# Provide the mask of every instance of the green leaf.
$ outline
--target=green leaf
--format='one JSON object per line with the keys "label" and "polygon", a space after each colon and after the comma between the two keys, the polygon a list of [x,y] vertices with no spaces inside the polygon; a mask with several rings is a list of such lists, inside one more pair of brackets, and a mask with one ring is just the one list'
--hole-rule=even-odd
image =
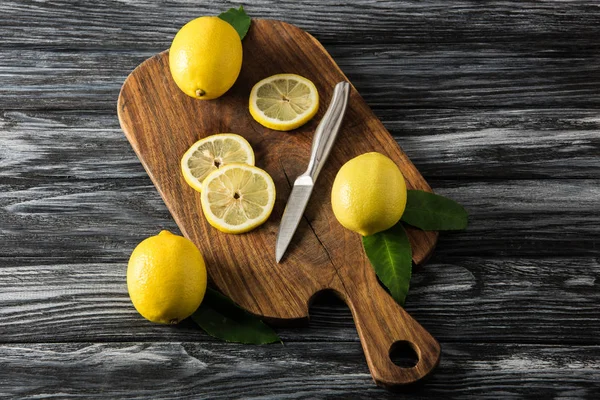
{"label": "green leaf", "polygon": [[466,228],[468,223],[468,215],[466,210],[458,203],[450,199],[428,192],[417,190],[408,190],[406,208],[401,220],[408,224],[427,231],[450,230],[461,230]]}
{"label": "green leaf", "polygon": [[232,25],[239,35],[241,40],[245,37],[249,29],[251,23],[251,19],[245,12],[242,5],[239,9],[231,8],[227,12],[221,13],[218,17]]}
{"label": "green leaf", "polygon": [[409,289],[412,270],[412,252],[407,235],[400,222],[388,230],[371,235],[363,237],[363,245],[367,255],[376,273],[380,280],[389,290],[391,295],[400,305],[404,305],[405,299]]}
{"label": "green leaf", "polygon": [[211,336],[230,342],[234,342],[248,344],[263,344],[277,342],[282,342],[275,332],[258,318],[242,309],[231,300],[220,293],[208,287],[205,296],[198,310],[191,316],[193,321]]}

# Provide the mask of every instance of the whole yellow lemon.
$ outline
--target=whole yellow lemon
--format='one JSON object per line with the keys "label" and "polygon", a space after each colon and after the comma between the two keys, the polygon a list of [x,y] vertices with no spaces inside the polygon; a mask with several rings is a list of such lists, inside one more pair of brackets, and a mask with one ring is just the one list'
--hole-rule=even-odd
{"label": "whole yellow lemon", "polygon": [[203,257],[197,247],[188,239],[171,233],[167,231],[161,231],[158,235],[147,238],[136,247],[131,255],[128,265],[127,274],[127,284],[130,297],[137,311],[144,317],[153,322],[168,324],[175,324],[188,317],[198,308],[204,297],[207,284],[207,274]]}
{"label": "whole yellow lemon", "polygon": [[375,152],[363,154],[352,159],[343,165],[338,172],[333,184],[331,198],[333,211],[338,221],[346,228],[366,236],[391,228],[400,220],[405,209],[407,197],[407,191],[404,177],[395,163],[389,158],[382,154]]}
{"label": "whole yellow lemon", "polygon": [[243,50],[240,37],[234,28],[228,23],[217,17],[207,16],[192,20],[182,27],[176,35],[169,50],[169,64],[172,77],[179,88],[188,95],[195,98],[205,100],[218,98],[233,86],[241,70]]}

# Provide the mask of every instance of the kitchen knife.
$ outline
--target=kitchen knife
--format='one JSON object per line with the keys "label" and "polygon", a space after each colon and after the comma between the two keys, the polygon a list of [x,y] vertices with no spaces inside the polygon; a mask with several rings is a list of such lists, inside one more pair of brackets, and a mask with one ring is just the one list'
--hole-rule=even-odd
{"label": "kitchen knife", "polygon": [[347,82],[339,82],[335,87],[331,102],[324,116],[316,129],[312,144],[311,154],[307,170],[295,180],[294,184],[283,214],[276,242],[276,262],[280,262],[295,233],[309,200],[317,178],[324,164],[330,153],[340,128],[347,106],[351,85]]}

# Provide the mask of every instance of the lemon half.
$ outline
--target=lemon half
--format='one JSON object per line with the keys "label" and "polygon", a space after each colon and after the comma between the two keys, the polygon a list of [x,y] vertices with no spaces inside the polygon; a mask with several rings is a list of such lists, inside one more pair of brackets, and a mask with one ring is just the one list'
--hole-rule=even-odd
{"label": "lemon half", "polygon": [[293,74],[278,74],[259,81],[252,89],[249,101],[249,110],[252,116],[257,122],[266,127],[274,130],[287,131],[297,128],[309,121],[318,112],[319,102],[319,96],[315,85],[309,80],[301,76]]}
{"label": "lemon half", "polygon": [[241,163],[254,165],[255,160],[253,151],[248,141],[239,135],[231,133],[223,133],[209,136],[196,142],[186,151],[181,160],[181,168],[184,178],[189,185],[197,191],[201,191],[203,181],[210,173],[219,168],[232,163]]}
{"label": "lemon half", "polygon": [[201,198],[201,203],[204,214],[210,224],[217,229],[226,233],[242,233],[253,229],[265,222],[270,215],[274,205],[276,193],[273,181],[268,173],[257,167],[244,164],[229,164],[212,172],[205,178]]}

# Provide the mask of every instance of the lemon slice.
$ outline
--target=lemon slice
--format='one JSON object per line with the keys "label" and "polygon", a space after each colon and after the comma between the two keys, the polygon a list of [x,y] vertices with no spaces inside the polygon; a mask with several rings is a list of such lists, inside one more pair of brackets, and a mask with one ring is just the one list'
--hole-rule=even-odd
{"label": "lemon slice", "polygon": [[254,165],[254,153],[249,143],[241,135],[230,133],[212,135],[196,142],[186,151],[181,160],[181,167],[182,173],[187,183],[197,191],[201,191],[203,180],[212,172],[226,165],[233,163],[242,163]]}
{"label": "lemon slice", "polygon": [[315,85],[309,80],[301,76],[293,74],[277,74],[262,80],[255,85],[251,91],[249,103],[249,110],[252,116],[257,122],[266,127],[274,130],[287,131],[297,128],[309,121],[317,112],[319,105],[319,97]]}
{"label": "lemon slice", "polygon": [[265,222],[271,213],[274,205],[276,193],[273,181],[268,173],[257,167],[244,164],[229,164],[212,172],[205,178],[201,198],[201,203],[204,214],[210,224],[219,230],[226,233],[242,233],[253,229]]}

